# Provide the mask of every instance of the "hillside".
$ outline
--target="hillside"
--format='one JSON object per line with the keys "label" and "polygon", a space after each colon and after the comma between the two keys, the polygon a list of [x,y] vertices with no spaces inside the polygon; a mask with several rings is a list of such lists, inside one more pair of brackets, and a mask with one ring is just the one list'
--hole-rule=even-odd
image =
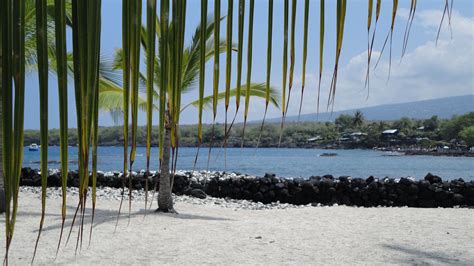
{"label": "hillside", "polygon": [[[366,120],[396,120],[404,117],[408,117],[416,119],[427,119],[436,114],[441,119],[447,119],[452,118],[453,115],[459,115],[474,111],[474,94],[472,95],[457,96],[405,103],[381,105],[356,109],[351,109],[340,111],[336,111],[332,113],[320,113],[318,117],[316,113],[301,115],[300,121],[334,121],[340,114],[353,114],[357,110],[362,111]],[[291,122],[297,121],[298,117],[296,116],[287,116],[286,121]],[[275,118],[273,119],[268,119],[269,122],[279,122],[281,118]]]}

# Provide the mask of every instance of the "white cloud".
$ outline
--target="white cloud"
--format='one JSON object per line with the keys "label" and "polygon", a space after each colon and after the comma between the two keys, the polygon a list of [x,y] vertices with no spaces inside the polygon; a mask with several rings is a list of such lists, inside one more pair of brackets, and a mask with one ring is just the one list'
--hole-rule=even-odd
{"label": "white cloud", "polygon": [[[474,40],[474,18],[466,17],[453,11],[452,28],[452,40],[446,19],[437,46],[435,39],[442,13],[441,11],[428,10],[417,13],[413,27],[419,27],[428,35],[434,38],[407,52],[401,63],[399,56],[392,56],[392,62],[390,79],[387,84],[389,64],[387,49],[375,72],[373,68],[380,52],[374,50],[372,61],[369,98],[367,100],[367,91],[364,87],[365,77],[367,66],[367,51],[357,55],[350,59],[347,65],[340,68],[337,89],[335,110],[339,110],[384,104],[422,100],[458,95],[474,94],[474,50],[473,46]],[[309,90],[305,95],[303,113],[315,113],[316,96],[315,90]],[[329,72],[325,74],[324,90],[321,95],[322,112],[326,109],[328,81],[333,73]],[[298,114],[299,100],[299,92],[296,92],[291,104],[289,114]],[[307,78],[308,87],[317,87],[319,77],[310,74]],[[296,87],[300,89],[300,81],[296,80]]]}

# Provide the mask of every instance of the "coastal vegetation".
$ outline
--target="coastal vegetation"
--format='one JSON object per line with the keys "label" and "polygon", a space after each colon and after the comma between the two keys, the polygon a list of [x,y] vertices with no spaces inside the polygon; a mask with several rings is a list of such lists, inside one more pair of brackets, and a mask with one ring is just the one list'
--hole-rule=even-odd
{"label": "coastal vegetation", "polygon": [[[440,119],[435,116],[428,119],[414,119],[405,117],[395,121],[369,121],[364,119],[363,113],[359,111],[351,115],[341,115],[332,122],[288,122],[283,131],[281,147],[304,147],[361,148],[388,147],[397,145],[406,146],[414,145],[423,148],[442,146],[461,143],[469,147],[473,146],[474,128],[474,112],[456,116],[451,119]],[[253,122],[247,125],[245,147],[255,147],[261,133],[260,147],[277,147],[279,138],[279,123],[266,123],[260,133],[261,124]],[[98,146],[121,146],[123,142],[121,127],[99,127]],[[209,146],[213,140],[215,145],[220,147],[225,140],[224,125],[216,122],[213,133],[212,125],[207,124],[203,125],[203,134],[202,145]],[[197,136],[197,125],[180,125],[180,146],[187,147],[198,147]],[[227,141],[228,147],[240,147],[242,124],[235,124]],[[25,130],[25,145],[39,142],[39,131],[33,130]],[[137,146],[146,146],[146,127],[140,126],[137,130]],[[58,129],[49,130],[49,144],[59,146],[60,137]],[[397,129],[399,133],[395,142],[384,138],[382,132],[389,129]],[[77,135],[76,130],[70,129],[68,134],[69,138],[68,143],[72,146],[77,145]],[[368,134],[356,139],[340,140],[345,136],[358,132]],[[152,134],[151,142],[154,147],[160,142],[157,134]],[[157,128],[152,131],[156,132]]]}

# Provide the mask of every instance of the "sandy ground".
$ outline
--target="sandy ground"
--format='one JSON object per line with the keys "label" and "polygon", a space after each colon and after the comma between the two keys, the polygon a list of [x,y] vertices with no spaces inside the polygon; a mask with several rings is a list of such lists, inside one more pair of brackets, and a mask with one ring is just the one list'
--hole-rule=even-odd
{"label": "sandy ground", "polygon": [[[118,231],[113,233],[119,201],[100,199],[97,209],[91,246],[87,247],[91,216],[86,216],[83,248],[75,255],[76,227],[68,245],[61,248],[58,257],[54,259],[60,228],[60,199],[48,199],[45,226],[37,253],[35,264],[203,264],[419,264],[441,264],[474,265],[474,209],[363,208],[345,207],[310,207],[280,210],[236,210],[219,206],[199,205],[188,203],[176,203],[180,215],[151,213],[144,219],[144,202],[134,202],[129,226],[126,212],[119,222]],[[32,256],[39,222],[40,202],[36,194],[21,192],[21,207],[9,259],[10,265],[22,265],[29,264]],[[74,211],[73,203],[77,200],[71,196],[69,214]],[[0,248],[2,257],[5,243],[1,241]],[[0,220],[2,231],[4,227],[4,216]]]}

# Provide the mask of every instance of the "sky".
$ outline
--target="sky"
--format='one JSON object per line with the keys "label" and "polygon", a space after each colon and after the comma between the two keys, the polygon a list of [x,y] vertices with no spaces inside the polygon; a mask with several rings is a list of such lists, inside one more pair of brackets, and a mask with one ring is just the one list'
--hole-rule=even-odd
{"label": "sky", "polygon": [[[374,71],[371,65],[371,81],[370,92],[364,86],[367,67],[367,0],[353,0],[348,1],[344,39],[339,67],[338,79],[334,111],[385,104],[406,102],[470,94],[474,94],[474,2],[470,0],[455,0],[450,28],[445,19],[437,46],[435,41],[444,6],[445,0],[420,0],[418,4],[406,53],[401,61],[402,42],[409,11],[410,0],[400,0],[393,36],[391,74],[388,80],[389,60],[389,47],[387,46],[378,66]],[[317,94],[319,71],[319,1],[310,1],[308,50],[305,91],[303,101],[302,114],[315,113],[317,109]],[[266,80],[267,28],[268,1],[258,0],[255,4],[252,81],[259,83]],[[102,0],[102,15],[101,58],[112,58],[116,49],[121,47],[121,0]],[[335,44],[336,1],[326,1],[325,36],[323,74],[321,90],[321,111],[325,111],[334,66]],[[274,4],[273,38],[271,86],[280,92],[282,85],[283,21],[283,0],[276,0]],[[287,115],[297,115],[301,96],[302,70],[303,25],[304,1],[298,1],[296,23],[294,85]],[[25,106],[25,129],[39,129],[39,94],[37,72],[28,73],[26,82],[27,90]],[[376,35],[373,54],[373,63],[378,59],[383,42],[389,31],[392,7],[392,1],[382,1],[382,9]],[[56,77],[52,73],[49,78],[49,128],[59,128],[59,109]],[[194,31],[200,20],[200,0],[189,0],[187,9],[185,45],[189,45]],[[261,120],[266,102],[261,99],[250,98],[249,120]],[[76,127],[74,90],[71,79],[68,90],[69,118],[69,127]],[[180,123],[185,124],[193,124],[198,122],[197,110],[191,107],[182,112]],[[212,77],[213,61],[209,60],[206,66],[206,95],[212,94]],[[225,81],[225,52],[220,56],[220,91],[224,91]],[[116,125],[110,114],[102,111],[99,116],[99,125],[104,126]],[[243,76],[244,84],[246,72],[248,13],[245,22]],[[197,83],[195,88],[183,96],[182,101],[185,104],[197,99]],[[237,7],[238,1],[234,1],[233,41],[237,43]],[[281,110],[270,105],[267,118],[281,117]],[[236,83],[236,66],[237,56],[233,53],[232,80],[233,88]],[[221,103],[218,110],[217,122],[223,122],[225,116],[224,107]],[[204,123],[212,123],[212,111],[208,109],[204,114]],[[228,115],[232,117],[235,111],[235,100],[232,99]],[[227,14],[227,1],[222,1],[221,16]],[[221,38],[225,39],[226,19],[221,24]],[[139,113],[139,124],[145,125],[145,113]],[[235,121],[243,121],[243,104]],[[208,15],[213,12],[214,1],[209,0]],[[153,124],[158,124],[158,114],[154,113]],[[69,32],[68,47],[72,47],[72,39]],[[145,24],[145,9],[142,17]],[[143,61],[141,70],[146,70]],[[248,0],[246,10],[248,12]]]}

